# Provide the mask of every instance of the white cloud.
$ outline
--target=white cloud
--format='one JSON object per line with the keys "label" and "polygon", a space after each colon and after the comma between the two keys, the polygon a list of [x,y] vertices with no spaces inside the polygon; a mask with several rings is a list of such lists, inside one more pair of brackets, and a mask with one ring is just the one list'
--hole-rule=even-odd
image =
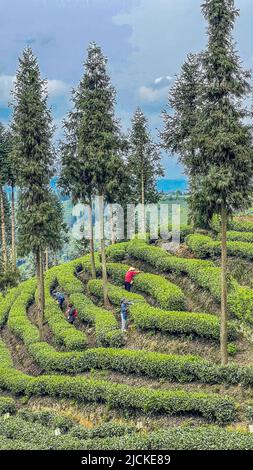
{"label": "white cloud", "polygon": [[158,89],[157,89],[150,87],[145,86],[141,86],[139,89],[139,96],[142,101],[152,103],[162,101],[167,98],[169,87],[165,87]]}
{"label": "white cloud", "polygon": [[170,81],[173,79],[171,76],[167,75],[166,78],[169,82]]}
{"label": "white cloud", "polygon": [[10,93],[13,86],[14,80],[15,80],[15,76],[7,75],[0,75],[0,105],[3,106],[7,106],[10,99]]}
{"label": "white cloud", "polygon": [[[9,75],[0,75],[0,106],[7,106],[10,100],[11,96],[11,91],[13,87],[15,80],[15,76]],[[68,84],[60,80],[47,80],[47,87],[49,98],[56,97],[64,96],[69,92],[69,88]]]}
{"label": "white cloud", "polygon": [[69,90],[69,86],[64,82],[60,80],[48,80],[47,83],[47,87],[49,96],[52,97],[65,95]]}
{"label": "white cloud", "polygon": [[159,77],[155,79],[154,82],[155,84],[159,84],[163,79],[163,77]]}

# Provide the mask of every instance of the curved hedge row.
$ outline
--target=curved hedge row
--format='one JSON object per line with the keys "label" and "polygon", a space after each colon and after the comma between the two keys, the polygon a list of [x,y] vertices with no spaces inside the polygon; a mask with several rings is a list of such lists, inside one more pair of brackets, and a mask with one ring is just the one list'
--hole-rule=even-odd
{"label": "curved hedge row", "polygon": [[5,346],[0,340],[0,351],[2,358],[0,369],[0,388],[15,394],[22,394],[40,396],[47,395],[53,397],[72,398],[82,402],[101,402],[114,408],[127,409],[134,410],[146,413],[163,413],[169,415],[174,415],[180,413],[194,413],[203,417],[208,420],[212,420],[221,423],[231,422],[235,417],[236,413],[235,402],[231,398],[214,394],[196,393],[191,393],[181,390],[165,391],[155,390],[143,387],[139,388],[100,380],[87,379],[83,377],[76,377],[52,375],[44,375],[36,377],[29,376],[13,368],[13,366],[8,349],[7,352]]}
{"label": "curved hedge row", "polygon": [[[251,232],[230,231],[229,231],[227,233],[227,240],[230,241],[238,241],[250,243],[253,243],[253,233]],[[218,233],[217,237],[220,241],[221,238],[221,235],[219,234]]]}
{"label": "curved hedge row", "polygon": [[[50,287],[57,283],[70,297],[70,301],[74,304],[78,311],[78,316],[81,321],[87,322],[95,325],[96,338],[99,344],[115,347],[118,347],[122,345],[122,333],[119,328],[116,320],[112,312],[109,312],[102,308],[95,306],[91,300],[83,294],[84,287],[81,281],[75,276],[75,272],[82,269],[89,271],[90,269],[90,256],[86,254],[86,256],[52,269],[50,270],[48,275]],[[99,270],[100,265],[98,255],[96,257],[96,265]],[[54,300],[50,299],[51,306],[57,305]],[[58,312],[62,315],[62,314],[58,306],[57,306]],[[67,337],[64,342],[66,346]],[[70,349],[81,349],[76,347]]]}
{"label": "curved hedge row", "polygon": [[89,298],[82,294],[77,293],[70,295],[70,301],[74,304],[78,311],[78,315],[81,321],[89,323],[95,325],[95,333],[98,344],[107,346],[116,347],[121,347],[123,340],[122,332],[119,328],[118,323],[113,313],[95,305]]}
{"label": "curved hedge row", "polygon": [[[253,439],[252,434],[245,432],[232,431],[221,428],[217,426],[185,427],[174,427],[147,432],[131,432],[123,434],[111,435],[114,437],[105,437],[101,438],[93,435],[78,439],[70,432],[64,435],[56,436],[44,426],[36,425],[35,432],[30,425],[23,420],[16,420],[13,416],[10,421],[5,421],[0,441],[0,449],[3,450],[106,450],[125,450],[126,448],[130,450],[162,450],[166,449],[171,450],[253,450]],[[9,434],[13,435],[11,439],[5,436]]]}
{"label": "curved hedge row", "polygon": [[4,296],[0,295],[0,328],[6,323],[8,316],[9,311],[13,303],[19,294],[20,290],[23,286],[26,283],[22,283],[17,287],[12,289]]}
{"label": "curved hedge row", "polygon": [[126,257],[127,253],[127,248],[129,244],[129,242],[120,242],[122,243],[118,243],[110,245],[106,248],[106,256],[112,260],[113,261],[121,261]]}
{"label": "curved hedge row", "polygon": [[47,272],[45,280],[45,317],[57,343],[64,346],[68,349],[73,350],[77,349],[80,350],[86,346],[87,340],[85,333],[78,330],[65,319],[63,313],[60,308],[57,301],[53,299],[50,293],[52,288],[56,286],[59,278],[66,276],[65,288],[71,289],[72,281],[77,280],[73,285],[73,290],[74,292],[83,290],[82,284],[73,274],[67,276],[65,265],[61,272],[61,266],[59,267],[53,268]]}
{"label": "curved hedge row", "polygon": [[[185,307],[185,296],[180,288],[160,275],[145,273],[140,273],[133,278],[133,286],[139,291],[147,294],[154,298],[162,308],[167,309],[183,310]],[[107,263],[107,270],[109,275],[118,283],[123,284],[125,275],[130,266],[117,263]]]}
{"label": "curved hedge row", "polygon": [[[220,337],[220,320],[215,316],[210,314],[186,312],[175,312],[165,311],[145,304],[135,304],[130,307],[131,320],[132,319],[135,325],[135,326],[143,330],[156,330],[164,333],[177,334],[193,334],[197,336],[218,341]],[[237,337],[235,326],[230,322],[228,327],[229,329],[229,337],[231,341]]]}
{"label": "curved hedge row", "polygon": [[33,343],[40,341],[40,335],[39,331],[37,327],[31,323],[27,316],[27,309],[29,305],[33,302],[36,288],[36,281],[32,279],[26,282],[25,286],[23,286],[22,291],[13,304],[9,312],[8,325],[13,334],[22,340],[26,346],[28,346]]}
{"label": "curved hedge row", "polygon": [[[188,247],[197,257],[202,258],[215,256],[219,256],[221,253],[221,241],[216,241],[209,237],[204,235],[199,235],[195,234],[193,235],[189,235],[186,239],[186,243]],[[227,247],[228,255],[232,256],[241,257],[251,261],[253,260],[253,243],[249,243],[241,241],[227,241]]]}
{"label": "curved hedge row", "polygon": [[[228,228],[230,231],[243,232],[253,232],[253,219],[252,217],[252,221],[242,220],[238,219],[240,220],[233,219],[228,221]],[[210,226],[213,230],[214,231],[218,233],[221,232],[221,223],[220,216],[216,215],[211,219]]]}
{"label": "curved hedge row", "polygon": [[[108,296],[111,303],[119,307],[120,306],[120,302],[123,297],[127,299],[128,301],[133,302],[142,302],[146,303],[144,299],[141,295],[135,293],[129,292],[122,288],[118,286],[113,285],[109,283],[108,286]],[[90,280],[87,285],[88,290],[90,294],[100,299],[104,298],[103,297],[103,285],[102,280],[98,279],[94,280]]]}
{"label": "curved hedge row", "polygon": [[[215,340],[219,340],[220,332],[220,322],[218,318],[212,314],[185,312],[180,312],[166,311],[153,307],[148,304],[138,295],[133,293],[129,293],[120,287],[109,284],[108,289],[109,299],[114,305],[119,306],[121,297],[125,297],[134,304],[130,308],[130,315],[136,327],[146,330],[151,329],[161,331],[165,333],[180,334],[194,334],[201,337]],[[101,280],[92,280],[88,282],[88,288],[90,293],[100,299],[103,299],[103,286]],[[230,321],[229,326],[229,337],[231,340],[237,337],[235,326]]]}
{"label": "curved hedge row", "polygon": [[[159,248],[147,245],[145,242],[137,241],[131,241],[128,247],[128,254],[133,257],[148,263],[153,266],[158,270],[185,274],[199,286],[208,290],[219,302],[221,295],[221,285],[220,281],[221,275],[221,271],[219,267],[215,267],[214,263],[210,261],[194,259],[179,258],[171,255]],[[228,300],[230,312],[237,317],[251,323],[253,322],[253,290],[247,287],[241,286],[233,279],[229,278],[229,289]]]}
{"label": "curved hedge row", "polygon": [[14,413],[16,410],[16,404],[14,400],[12,398],[8,397],[0,396],[0,416],[5,414],[8,413]]}

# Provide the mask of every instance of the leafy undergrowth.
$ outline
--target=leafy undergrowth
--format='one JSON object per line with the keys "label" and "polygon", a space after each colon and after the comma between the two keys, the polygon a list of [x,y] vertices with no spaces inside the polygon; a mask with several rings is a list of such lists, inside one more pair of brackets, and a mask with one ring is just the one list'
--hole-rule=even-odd
{"label": "leafy undergrowth", "polygon": [[[202,281],[198,286],[198,270],[213,269],[212,264],[188,258],[186,250],[183,258],[168,255],[159,247],[149,251],[148,245],[131,242],[110,247],[108,254],[115,263],[108,264],[110,309],[106,311],[101,305],[101,280],[90,282],[89,255],[51,270],[47,273],[46,316],[42,329],[39,333],[33,281],[27,282],[0,301],[1,346],[0,413],[0,433],[1,449],[98,449],[121,448],[127,444],[129,449],[162,448],[189,449],[238,449],[253,448],[253,437],[246,431],[253,418],[253,346],[240,332],[240,319],[231,322],[230,366],[226,369],[219,367],[219,345],[217,341],[219,325],[219,303]],[[66,328],[64,314],[50,295],[49,288],[52,284],[65,292],[66,304],[70,301],[78,306],[79,318],[75,327]],[[128,332],[123,336],[120,329],[119,301],[123,295],[134,301]],[[124,271],[129,264],[139,268],[144,272],[134,284],[135,293],[128,294],[122,290]],[[251,265],[245,262],[237,267],[230,265],[231,272],[239,284],[249,284]],[[101,277],[101,267],[97,257],[97,276]]]}

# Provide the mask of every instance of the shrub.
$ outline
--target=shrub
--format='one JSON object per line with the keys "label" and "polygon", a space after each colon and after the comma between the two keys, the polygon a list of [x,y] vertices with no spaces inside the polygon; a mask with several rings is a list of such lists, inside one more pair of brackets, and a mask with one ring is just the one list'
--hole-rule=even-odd
{"label": "shrub", "polygon": [[235,219],[229,222],[229,229],[233,231],[244,232],[253,232],[253,221],[235,220]]}
{"label": "shrub", "polygon": [[[227,240],[230,241],[239,241],[244,242],[253,243],[253,233],[251,232],[230,231],[229,231],[227,233]],[[218,238],[220,241],[221,236],[222,235],[218,234]]]}
{"label": "shrub", "polygon": [[[149,263],[159,270],[185,274],[199,286],[208,290],[220,302],[221,292],[220,281],[221,271],[219,267],[215,267],[214,263],[209,261],[203,260],[188,259],[175,257],[168,254],[162,249],[150,246],[143,242],[134,241],[129,244],[128,252],[131,256]],[[229,290],[228,297],[228,301],[230,312],[238,318],[251,323],[253,318],[253,290],[239,285],[231,276],[228,280],[228,286]]]}
{"label": "shrub", "polygon": [[[227,430],[220,427],[207,425],[199,427],[171,427],[164,429],[155,430],[150,432],[131,432],[121,433],[121,429],[119,424],[115,424],[115,435],[113,424],[107,423],[103,426],[111,426],[111,437],[107,437],[101,438],[93,436],[93,430],[87,430],[87,435],[92,437],[78,439],[76,435],[72,436],[72,430],[66,435],[56,437],[46,428],[41,426],[36,428],[35,433],[28,427],[29,423],[19,420],[16,429],[21,429],[25,427],[24,432],[19,434],[19,439],[9,439],[2,434],[0,441],[0,450],[7,450],[79,450],[125,450],[126,448],[130,450],[162,450],[166,449],[175,450],[253,450],[253,438],[250,433]],[[4,433],[8,434],[13,428],[13,422],[16,418],[11,418],[9,431],[5,421]],[[84,427],[84,436],[86,436],[86,431]],[[30,441],[28,437],[30,432]],[[28,440],[22,440],[21,437]]]}
{"label": "shrub", "polygon": [[45,317],[56,341],[59,345],[63,345],[66,349],[73,350],[81,350],[85,348],[87,343],[87,337],[84,332],[77,330],[74,325],[68,323],[64,317],[62,312],[56,301],[48,294],[46,296]]}
{"label": "shrub", "polygon": [[180,413],[195,413],[204,417],[205,419],[217,421],[219,423],[225,423],[233,420],[236,412],[234,401],[230,398],[213,394],[197,393],[192,393],[180,390],[174,391],[163,391],[144,388],[138,388],[126,385],[99,380],[87,379],[83,377],[75,377],[52,375],[44,375],[36,377],[32,377],[14,369],[10,361],[9,353],[5,351],[6,349],[4,343],[0,341],[0,351],[2,350],[4,359],[1,363],[0,370],[0,388],[11,392],[15,394],[22,394],[40,396],[47,395],[53,397],[71,398],[83,402],[102,402],[114,408],[130,410],[134,410],[146,413],[164,413],[170,415],[174,415]]}
{"label": "shrub", "polygon": [[[134,277],[133,282],[133,286],[139,291],[147,294],[154,298],[162,308],[167,309],[173,309],[182,310],[185,306],[185,296],[180,288],[163,277],[158,275],[145,273],[140,273]],[[112,263],[108,263],[107,268],[108,274],[117,282],[121,284],[124,280],[125,275],[130,266],[120,264]]]}
{"label": "shrub", "polygon": [[0,329],[6,323],[8,316],[9,311],[13,303],[19,294],[20,290],[21,289],[23,284],[22,283],[19,287],[11,289],[4,297],[2,295],[0,298]]}
{"label": "shrub", "polygon": [[[122,288],[108,283],[108,296],[111,303],[117,306],[120,306],[120,300],[124,297],[131,302],[145,302],[144,298],[140,295],[135,293],[129,292]],[[102,280],[90,280],[87,285],[89,293],[98,298],[101,299],[103,298],[103,285]]]}
{"label": "shrub", "polygon": [[5,414],[8,413],[14,413],[16,410],[16,404],[14,400],[12,398],[8,397],[4,397],[0,396],[0,416]]}
{"label": "shrub", "polygon": [[[195,255],[201,258],[212,256],[220,255],[221,251],[221,245],[220,241],[213,241],[210,237],[203,235],[191,235],[186,238],[187,245]],[[241,257],[249,260],[253,260],[253,243],[249,243],[240,241],[228,241],[227,244],[228,255],[233,256]]]}
{"label": "shrub", "polygon": [[36,284],[35,280],[30,280],[25,283],[20,294],[15,301],[12,306],[9,313],[8,325],[13,334],[22,340],[27,347],[31,344],[40,340],[40,335],[39,331],[36,326],[31,323],[27,316],[27,309],[34,299]]}
{"label": "shrub", "polygon": [[81,350],[87,345],[87,338],[85,333],[78,330],[65,319],[57,301],[52,298],[50,293],[52,288],[58,283],[58,278],[63,282],[64,275],[66,277],[66,281],[64,285],[68,293],[72,292],[78,292],[83,291],[82,283],[75,277],[72,271],[74,267],[80,264],[80,260],[75,260],[75,264],[71,263],[68,267],[69,273],[67,277],[67,269],[65,265],[60,275],[59,273],[61,267],[52,268],[47,272],[45,284],[45,317],[56,341],[60,345],[62,345],[71,350]]}
{"label": "shrub", "polygon": [[96,337],[98,344],[107,346],[118,347],[122,345],[123,338],[122,337],[122,333],[119,329],[117,321],[113,313],[95,305],[89,298],[82,294],[72,294],[70,297],[70,301],[74,304],[77,309],[79,313],[79,318],[84,322],[90,323],[95,325],[95,331]]}
{"label": "shrub", "polygon": [[106,256],[112,260],[115,261],[120,261],[124,259],[126,257],[127,253],[126,251],[129,244],[129,242],[123,242],[119,243],[113,244],[106,248]]}
{"label": "shrub", "polygon": [[[145,330],[157,330],[164,333],[179,334],[191,334],[213,340],[219,340],[220,334],[220,320],[215,315],[187,312],[174,312],[164,311],[150,306],[146,304],[135,304],[130,307],[130,315],[136,327]],[[230,321],[229,326],[229,335],[230,339],[234,339],[236,336],[236,330],[233,324]]]}

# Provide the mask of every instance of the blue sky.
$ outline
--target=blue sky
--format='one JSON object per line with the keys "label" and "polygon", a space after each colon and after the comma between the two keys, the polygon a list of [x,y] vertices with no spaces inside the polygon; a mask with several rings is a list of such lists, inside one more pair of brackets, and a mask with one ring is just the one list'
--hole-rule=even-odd
{"label": "blue sky", "polygon": [[[205,46],[205,24],[200,11],[201,0],[8,0],[0,0],[0,120],[6,124],[10,116],[8,108],[9,94],[17,66],[17,60],[24,47],[29,43],[38,57],[43,78],[48,78],[49,100],[57,127],[56,138],[61,135],[61,122],[70,107],[70,89],[78,83],[82,73],[82,67],[88,43],[94,40],[100,44],[109,60],[109,68],[113,83],[117,91],[117,115],[121,118],[124,131],[129,127],[131,116],[139,104],[149,118],[152,131],[155,137],[162,125],[161,112],[166,106],[168,91],[188,52],[198,52]],[[235,34],[238,49],[246,67],[253,69],[253,0],[235,0],[235,4],[241,11],[241,16],[236,25]],[[179,178],[182,174],[182,168],[177,164],[176,159],[164,155],[163,160],[168,178]]]}

